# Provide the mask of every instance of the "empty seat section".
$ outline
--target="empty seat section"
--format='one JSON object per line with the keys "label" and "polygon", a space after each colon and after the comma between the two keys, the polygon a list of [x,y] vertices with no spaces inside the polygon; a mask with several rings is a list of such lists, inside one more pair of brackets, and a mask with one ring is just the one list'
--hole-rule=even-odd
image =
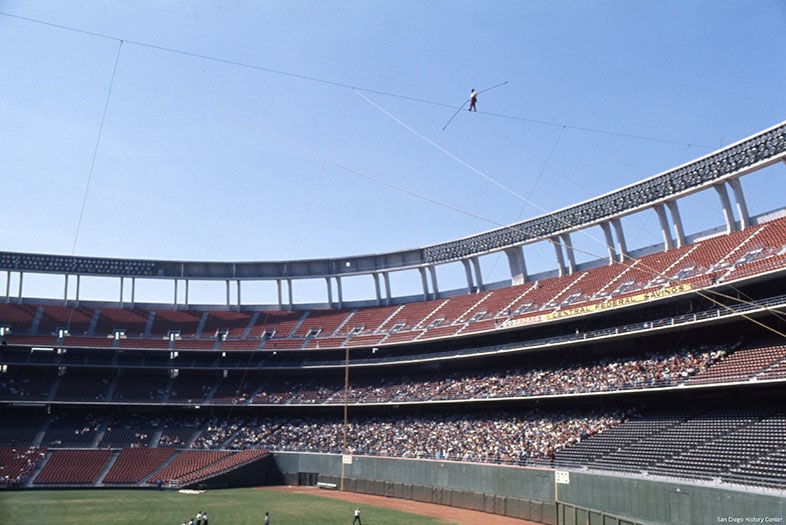
{"label": "empty seat section", "polygon": [[98,476],[112,455],[112,450],[55,450],[47,460],[42,469],[34,479],[32,483],[38,485],[49,484],[89,484],[95,482]]}
{"label": "empty seat section", "polygon": [[131,337],[140,337],[144,336],[149,316],[149,312],[145,309],[104,307],[100,309],[95,329],[97,335],[104,335],[111,336],[118,330],[125,332],[126,336]]}
{"label": "empty seat section", "polygon": [[124,448],[119,454],[112,466],[102,480],[103,484],[134,484],[142,482],[156,470],[160,468],[174,453],[173,449],[154,448]]}
{"label": "empty seat section", "polygon": [[154,312],[155,316],[153,320],[151,331],[151,335],[160,336],[166,336],[171,332],[179,332],[181,338],[190,338],[195,336],[201,320],[202,314],[188,311],[172,310],[161,309]]}
{"label": "empty seat section", "polygon": [[83,369],[68,367],[64,372],[60,380],[54,399],[58,401],[104,401],[113,378],[112,370],[107,369]]}
{"label": "empty seat section", "polygon": [[163,468],[155,474],[155,480],[148,480],[148,483],[154,483],[158,480],[168,483],[177,483],[179,479],[195,472],[231,454],[232,452],[211,450],[187,450],[179,453]]}
{"label": "empty seat section", "polygon": [[90,326],[93,314],[93,310],[81,307],[72,307],[53,305],[44,305],[42,308],[42,314],[40,317],[37,332],[42,334],[47,333],[57,334],[59,329],[66,329],[71,335],[86,335]]}

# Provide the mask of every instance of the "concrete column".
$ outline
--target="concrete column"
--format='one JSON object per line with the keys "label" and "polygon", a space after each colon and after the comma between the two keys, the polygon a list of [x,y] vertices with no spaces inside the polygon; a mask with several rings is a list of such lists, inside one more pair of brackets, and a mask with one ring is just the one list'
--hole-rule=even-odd
{"label": "concrete column", "polygon": [[569,233],[565,233],[561,235],[562,243],[564,247],[564,251],[567,257],[568,273],[573,274],[575,270],[575,255],[572,244],[571,238]]}
{"label": "concrete column", "polygon": [[742,190],[740,178],[729,180],[729,185],[732,189],[735,198],[738,217],[739,217],[741,230],[750,226],[750,218],[744,194]]}
{"label": "concrete column", "polygon": [[724,183],[714,184],[713,187],[717,193],[720,199],[725,223],[726,225],[726,234],[735,231],[735,223],[729,197]]}
{"label": "concrete column", "polygon": [[383,275],[384,287],[386,296],[385,303],[386,305],[390,304],[391,294],[391,290],[389,274],[388,272],[385,272],[381,275]]}
{"label": "concrete column", "polygon": [[375,272],[371,274],[374,284],[375,295],[376,301],[376,305],[379,306],[382,304],[381,297],[380,285],[379,280],[379,272]]}
{"label": "concrete column", "polygon": [[527,279],[526,276],[526,266],[522,248],[520,247],[513,247],[503,250],[508,259],[509,269],[510,269],[511,281],[513,285],[519,285],[525,283]]}
{"label": "concrete column", "polygon": [[659,222],[664,242],[664,249],[667,250],[672,249],[674,246],[673,241],[671,237],[670,230],[666,213],[665,206],[661,204],[656,204],[653,208],[657,215]]}
{"label": "concrete column", "polygon": [[435,298],[438,296],[439,290],[436,270],[436,266],[428,266],[428,273],[430,274],[432,290],[433,298]]}
{"label": "concrete column", "polygon": [[685,235],[678,206],[676,201],[667,201],[666,205],[671,215],[676,243],[677,248],[684,246],[686,242]]}
{"label": "concrete column", "polygon": [[343,307],[343,293],[341,277],[340,276],[336,276],[336,280],[338,299],[338,305],[337,305],[339,309]]}
{"label": "concrete column", "polygon": [[325,277],[325,279],[327,290],[328,305],[332,308],[333,306],[332,288],[331,283],[331,278],[329,277]]}
{"label": "concrete column", "polygon": [[616,245],[617,247],[618,261],[622,263],[627,255],[627,249],[626,242],[620,219],[616,218],[611,221],[612,226],[613,226],[617,241]]}
{"label": "concrete column", "polygon": [[428,300],[429,296],[428,283],[425,268],[421,267],[418,270],[420,274],[423,296],[423,300]]}
{"label": "concrete column", "polygon": [[67,293],[68,295],[68,287],[69,275],[65,273],[64,278],[64,295],[63,300],[64,298],[64,304],[67,304],[68,298]]}
{"label": "concrete column", "polygon": [[614,242],[610,225],[608,221],[600,223],[600,226],[603,232],[606,246],[607,248],[609,264],[611,264],[615,262],[617,254],[614,246]]}
{"label": "concrete column", "polygon": [[566,270],[565,263],[562,250],[561,242],[558,237],[553,237],[549,239],[553,246],[554,247],[559,271],[559,276],[562,276],[566,274]]}
{"label": "concrete column", "polygon": [[483,279],[480,265],[479,261],[479,257],[473,257],[471,260],[475,273],[475,279],[477,287],[475,291],[479,292],[483,290]]}
{"label": "concrete column", "polygon": [[280,279],[276,279],[277,296],[277,300],[279,308],[283,308],[282,293],[282,284]]}
{"label": "concrete column", "polygon": [[471,293],[475,290],[474,285],[471,267],[470,264],[470,260],[464,259],[460,261],[464,267],[465,276],[467,284],[467,290]]}

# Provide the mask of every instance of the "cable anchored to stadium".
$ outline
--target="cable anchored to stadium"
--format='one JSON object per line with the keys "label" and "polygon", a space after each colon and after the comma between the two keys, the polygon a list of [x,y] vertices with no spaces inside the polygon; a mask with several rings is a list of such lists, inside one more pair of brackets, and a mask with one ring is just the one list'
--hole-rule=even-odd
{"label": "cable anchored to stadium", "polygon": [[[563,223],[568,227],[572,227],[569,223],[554,213],[547,210],[498,182],[494,179],[434,142],[377,104],[357,90],[357,94],[384,114],[409,131],[437,149],[492,183],[514,195],[526,203],[531,205],[558,221]],[[644,264],[638,259],[624,252],[620,263],[630,265],[641,264],[642,268],[655,277],[665,278],[662,271],[660,272]],[[700,290],[693,290],[697,295],[723,308],[734,311],[733,308],[714,299],[707,292]],[[786,334],[753,319],[743,314],[744,318],[785,338]],[[600,258],[601,255],[564,243],[565,248],[571,250]],[[608,249],[610,246],[604,241],[583,230],[578,230],[594,241],[599,243]],[[549,154],[550,158],[565,128],[563,127]],[[520,226],[510,226],[510,228],[520,231],[526,235],[532,235]],[[557,241],[549,238],[545,239],[553,244],[561,244]]]}
{"label": "cable anchored to stadium", "polygon": [[72,256],[75,254],[89,191],[94,172],[97,157],[100,145],[102,140],[104,127],[112,92],[113,87],[123,44],[122,39],[118,45],[115,60],[108,87],[98,131],[89,169],[88,177],[84,192],[76,229],[72,246]]}

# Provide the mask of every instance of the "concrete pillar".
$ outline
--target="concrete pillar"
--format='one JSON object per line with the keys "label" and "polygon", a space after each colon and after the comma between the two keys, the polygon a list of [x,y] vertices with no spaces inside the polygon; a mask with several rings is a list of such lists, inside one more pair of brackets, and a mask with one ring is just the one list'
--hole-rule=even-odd
{"label": "concrete pillar", "polygon": [[617,254],[614,245],[614,241],[611,230],[610,223],[607,221],[599,224],[603,232],[606,246],[607,248],[609,264],[611,264],[615,262]]}
{"label": "concrete pillar", "polygon": [[734,218],[727,190],[724,183],[714,184],[713,187],[717,193],[720,199],[725,223],[726,225],[726,233],[730,233],[736,230]]}
{"label": "concrete pillar", "polygon": [[388,272],[385,272],[381,275],[383,275],[384,287],[386,296],[385,303],[386,305],[390,304],[391,295],[391,290],[389,274]]}
{"label": "concrete pillar", "polygon": [[437,280],[436,266],[428,266],[428,272],[430,275],[433,299],[437,297],[439,293],[438,278]]}
{"label": "concrete pillar", "polygon": [[568,274],[573,274],[575,270],[575,254],[573,248],[571,239],[570,234],[567,232],[561,235],[561,240],[564,247],[564,251],[567,258]]}
{"label": "concrete pillar", "polygon": [[519,285],[525,283],[527,279],[526,272],[526,266],[522,248],[520,247],[512,247],[504,250],[504,252],[508,259],[511,278],[511,283],[514,285]]}
{"label": "concrete pillar", "polygon": [[483,279],[480,265],[479,261],[479,257],[473,257],[471,260],[472,266],[474,267],[475,275],[475,281],[477,286],[475,291],[479,292],[483,290]]}
{"label": "concrete pillar", "polygon": [[461,262],[464,268],[466,282],[467,284],[467,288],[470,293],[474,291],[474,285],[471,267],[470,265],[470,261],[466,259],[462,259]]}
{"label": "concrete pillar", "polygon": [[664,249],[667,250],[672,249],[674,245],[670,232],[668,220],[666,214],[665,206],[662,204],[658,204],[652,207],[657,215],[659,222],[664,242]]}
{"label": "concrete pillar", "polygon": [[684,246],[686,242],[685,235],[678,206],[676,201],[667,201],[666,205],[671,215],[676,243],[677,248]]}
{"label": "concrete pillar", "polygon": [[738,217],[739,217],[741,230],[750,226],[750,218],[744,194],[741,186],[741,182],[739,178],[729,180],[729,185],[732,189],[735,198]]}
{"label": "concrete pillar", "polygon": [[382,304],[381,297],[381,293],[379,279],[379,272],[375,272],[371,274],[374,284],[375,295],[376,301],[376,305],[379,306]]}
{"label": "concrete pillar", "polygon": [[549,239],[552,244],[554,248],[558,266],[559,276],[562,276],[566,274],[566,269],[560,239],[557,237],[553,237]]}
{"label": "concrete pillar", "polygon": [[423,300],[428,300],[429,296],[428,283],[426,272],[426,270],[423,266],[418,269],[421,279],[422,292]]}
{"label": "concrete pillar", "polygon": [[327,291],[328,304],[332,309],[333,305],[332,289],[331,282],[331,278],[329,277],[325,277]]}
{"label": "concrete pillar", "polygon": [[616,218],[611,221],[612,226],[613,226],[617,241],[616,245],[617,247],[618,261],[622,263],[627,255],[627,249],[626,242],[620,219]]}

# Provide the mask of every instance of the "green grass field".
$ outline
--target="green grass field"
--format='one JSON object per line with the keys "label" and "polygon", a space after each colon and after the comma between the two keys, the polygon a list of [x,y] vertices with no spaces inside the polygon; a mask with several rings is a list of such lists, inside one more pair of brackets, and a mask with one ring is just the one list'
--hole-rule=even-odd
{"label": "green grass field", "polygon": [[[262,525],[264,512],[271,512],[271,525],[351,525],[355,504],[323,497],[253,489],[228,489],[210,491],[200,494],[183,494],[171,491],[133,490],[47,490],[0,492],[0,525],[180,525],[201,511],[209,513],[210,525]],[[450,522],[378,507],[362,506],[363,525],[392,525],[396,524],[429,525],[446,525]]]}

